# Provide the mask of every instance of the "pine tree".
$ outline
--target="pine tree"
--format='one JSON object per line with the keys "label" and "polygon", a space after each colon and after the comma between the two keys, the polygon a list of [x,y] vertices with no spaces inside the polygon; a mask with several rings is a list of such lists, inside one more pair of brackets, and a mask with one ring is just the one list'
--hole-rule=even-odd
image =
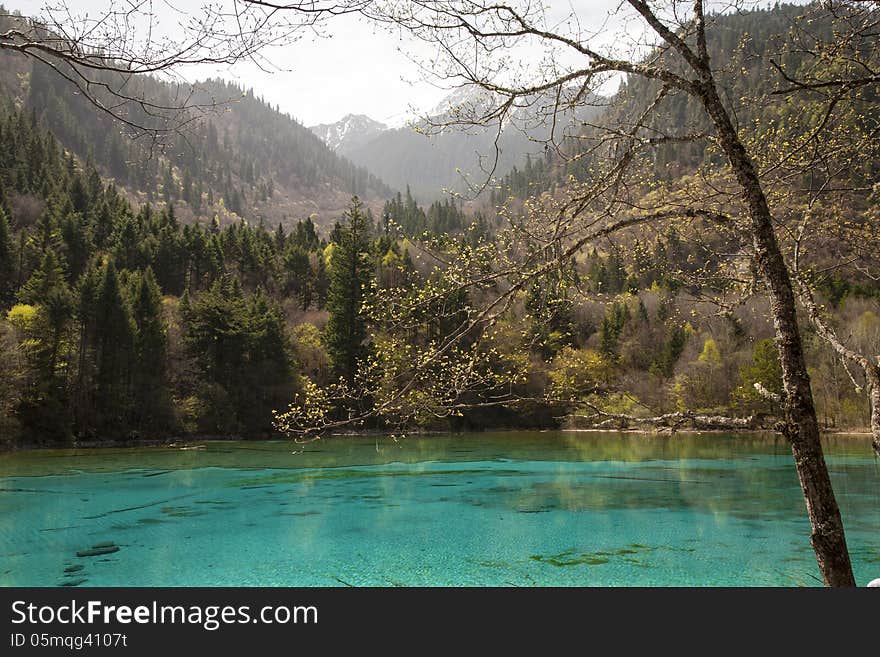
{"label": "pine tree", "polygon": [[316,256],[313,271],[313,277],[314,299],[318,309],[324,309],[326,306],[330,283],[328,271],[323,255],[320,251]]}
{"label": "pine tree", "polygon": [[96,335],[98,330],[96,314],[98,296],[101,284],[102,269],[93,261],[80,278],[77,284],[74,302],[79,334],[77,348],[77,365],[72,394],[74,429],[77,434],[81,435],[92,432],[96,427],[94,401]]}
{"label": "pine tree", "polygon": [[293,393],[290,361],[287,355],[288,344],[283,314],[266,296],[261,289],[250,298],[247,311],[247,365],[237,387],[238,418],[251,431],[272,431],[272,410],[281,407]]}
{"label": "pine tree", "polygon": [[148,267],[136,280],[132,297],[132,318],[134,326],[132,386],[132,423],[134,427],[152,430],[168,426],[170,413],[165,367],[167,340],[166,331],[162,316],[162,295],[151,268]]}
{"label": "pine tree", "polygon": [[13,242],[7,214],[1,203],[0,206],[0,308],[4,307],[12,301],[14,290],[14,275],[15,271],[14,260]]}
{"label": "pine tree", "polygon": [[274,235],[275,247],[276,251],[280,253],[283,249],[286,242],[286,235],[283,226],[281,222],[279,222]]}
{"label": "pine tree", "polygon": [[55,250],[51,248],[44,252],[38,266],[32,273],[30,277],[20,289],[17,294],[19,301],[34,305],[42,304],[44,302],[59,290],[66,289],[65,268]]}
{"label": "pine tree", "polygon": [[657,367],[663,375],[668,377],[672,376],[675,365],[684,349],[687,341],[687,335],[683,326],[677,323],[672,323],[668,328],[665,342],[662,350],[656,362]]}
{"label": "pine tree", "polygon": [[66,382],[68,361],[66,354],[69,345],[68,330],[72,313],[71,294],[64,277],[64,271],[54,251],[50,249],[44,255],[40,264],[17,295],[24,304],[30,304],[35,321],[29,322],[24,337],[28,345],[26,350],[28,365],[28,385],[17,406],[16,413],[25,431],[29,434],[40,439],[63,440],[69,437],[71,430]]}
{"label": "pine tree", "polygon": [[93,246],[85,228],[83,217],[78,211],[65,216],[61,223],[61,228],[67,263],[71,281],[75,281],[84,270],[93,252]]}
{"label": "pine tree", "polygon": [[285,275],[285,283],[284,288],[286,293],[295,295],[300,302],[300,306],[304,310],[308,309],[312,302],[313,291],[312,270],[308,254],[301,247],[293,246],[285,252],[283,260]]}
{"label": "pine tree", "polygon": [[612,359],[616,359],[619,340],[627,323],[631,318],[627,304],[615,301],[604,317],[600,333],[600,351],[608,357]]}
{"label": "pine tree", "polygon": [[116,269],[111,260],[104,267],[102,278],[96,302],[97,352],[97,406],[99,417],[99,426],[106,430],[118,430],[124,426],[127,412],[132,334],[131,320],[128,307],[122,295]]}
{"label": "pine tree", "polygon": [[39,258],[50,250],[54,250],[58,256],[61,252],[62,242],[60,227],[60,218],[64,213],[60,202],[56,199],[51,201],[46,209],[42,212],[35,225],[28,242],[29,249]]}
{"label": "pine tree", "polygon": [[194,357],[199,373],[199,384],[198,395],[204,401],[206,409],[202,414],[200,430],[214,432],[230,432],[239,430],[234,395],[234,389],[245,376],[247,308],[240,288],[235,281],[216,280],[208,290],[196,295],[185,294],[181,301],[181,310],[184,323],[184,339],[190,354]]}
{"label": "pine tree", "polygon": [[307,251],[313,251],[319,248],[320,243],[315,226],[311,218],[307,218],[306,220],[298,222],[293,237],[296,244]]}
{"label": "pine tree", "polygon": [[360,359],[366,354],[365,343],[367,335],[367,322],[362,308],[373,271],[369,256],[369,247],[366,216],[361,203],[357,197],[353,197],[351,204],[344,216],[344,223],[339,226],[338,239],[330,264],[330,284],[327,302],[327,308],[330,314],[325,330],[325,339],[335,374],[349,382],[353,381],[358,369]]}

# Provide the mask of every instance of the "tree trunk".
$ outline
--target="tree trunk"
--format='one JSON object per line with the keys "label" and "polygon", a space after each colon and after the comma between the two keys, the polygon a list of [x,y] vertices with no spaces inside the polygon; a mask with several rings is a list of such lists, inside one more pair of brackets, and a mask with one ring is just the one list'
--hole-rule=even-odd
{"label": "tree trunk", "polygon": [[823,581],[828,586],[855,586],[841,515],[834,494],[822,449],[818,424],[798,326],[795,299],[789,272],[777,240],[768,204],[752,161],[742,144],[716,89],[710,73],[706,73],[697,86],[697,94],[712,120],[718,134],[720,144],[742,189],[742,196],[747,206],[758,268],[768,286],[785,392],[783,433],[790,442],[812,529],[811,540]]}
{"label": "tree trunk", "polygon": [[827,342],[840,357],[857,365],[864,372],[869,402],[870,416],[869,420],[872,437],[872,445],[875,453],[880,457],[880,363],[877,356],[866,355],[858,352],[844,344],[831,326],[824,321],[814,300],[811,290],[798,275],[797,280],[800,300],[819,336]]}
{"label": "tree trunk", "polygon": [[652,417],[639,417],[627,414],[605,412],[595,408],[593,415],[572,414],[565,417],[588,420],[592,428],[613,428],[624,429],[632,425],[646,425],[661,429],[668,428],[672,434],[683,426],[689,426],[698,431],[712,430],[735,431],[755,431],[763,429],[769,429],[777,423],[773,416],[754,415],[746,417],[736,417],[700,414],[691,411],[675,412]]}
{"label": "tree trunk", "polygon": [[865,368],[865,372],[869,389],[869,394],[871,409],[870,425],[872,436],[872,443],[875,454],[880,457],[880,366],[873,365],[869,368]]}

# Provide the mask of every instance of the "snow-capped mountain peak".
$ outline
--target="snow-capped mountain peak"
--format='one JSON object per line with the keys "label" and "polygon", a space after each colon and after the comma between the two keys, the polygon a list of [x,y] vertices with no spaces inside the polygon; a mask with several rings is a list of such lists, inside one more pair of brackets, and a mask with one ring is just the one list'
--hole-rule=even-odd
{"label": "snow-capped mountain peak", "polygon": [[349,114],[335,123],[323,124],[310,127],[310,130],[320,138],[332,149],[343,153],[364,143],[389,128],[386,125],[362,114]]}

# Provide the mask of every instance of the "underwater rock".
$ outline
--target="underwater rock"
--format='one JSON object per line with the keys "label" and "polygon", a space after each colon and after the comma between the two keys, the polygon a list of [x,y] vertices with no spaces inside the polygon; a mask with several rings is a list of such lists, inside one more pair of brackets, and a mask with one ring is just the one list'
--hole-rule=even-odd
{"label": "underwater rock", "polygon": [[58,587],[69,587],[78,586],[88,581],[86,578],[78,578],[76,579],[70,579],[64,580],[58,583]]}
{"label": "underwater rock", "polygon": [[89,549],[79,551],[75,552],[77,557],[90,557],[103,555],[117,552],[120,548],[112,543],[102,543],[93,546]]}
{"label": "underwater rock", "polygon": [[567,550],[555,555],[530,555],[530,559],[534,561],[559,567],[582,565],[590,565],[592,566],[606,564],[609,560],[604,552],[588,553],[577,553],[573,550]]}

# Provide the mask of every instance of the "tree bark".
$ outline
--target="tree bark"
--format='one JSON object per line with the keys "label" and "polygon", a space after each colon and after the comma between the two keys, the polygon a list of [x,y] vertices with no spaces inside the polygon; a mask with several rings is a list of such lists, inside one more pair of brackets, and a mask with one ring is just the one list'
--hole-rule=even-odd
{"label": "tree bark", "polygon": [[582,419],[590,421],[593,428],[626,428],[632,425],[647,425],[660,429],[667,428],[674,434],[681,426],[689,426],[696,430],[753,431],[772,428],[776,424],[773,416],[758,416],[736,417],[717,415],[700,414],[690,411],[676,412],[650,417],[640,417],[627,414],[605,412],[595,407],[594,415],[572,414],[565,417]]}
{"label": "tree bark", "polygon": [[830,325],[825,322],[815,302],[812,292],[798,274],[797,280],[800,300],[819,336],[824,340],[843,358],[857,365],[864,372],[870,406],[870,426],[872,437],[872,445],[875,453],[880,457],[880,364],[875,357],[864,355],[845,345]]}
{"label": "tree bark", "polygon": [[798,326],[794,293],[787,266],[777,240],[769,207],[754,165],[741,141],[720,98],[707,65],[695,91],[713,122],[722,149],[742,190],[742,196],[748,209],[758,269],[768,286],[785,392],[783,433],[790,442],[812,529],[811,541],[825,586],[855,586],[842,520],[824,458],[817,419]]}
{"label": "tree bark", "polygon": [[880,366],[874,365],[866,371],[866,376],[868,380],[870,404],[871,404],[871,420],[870,424],[872,435],[872,443],[875,454],[880,455]]}

